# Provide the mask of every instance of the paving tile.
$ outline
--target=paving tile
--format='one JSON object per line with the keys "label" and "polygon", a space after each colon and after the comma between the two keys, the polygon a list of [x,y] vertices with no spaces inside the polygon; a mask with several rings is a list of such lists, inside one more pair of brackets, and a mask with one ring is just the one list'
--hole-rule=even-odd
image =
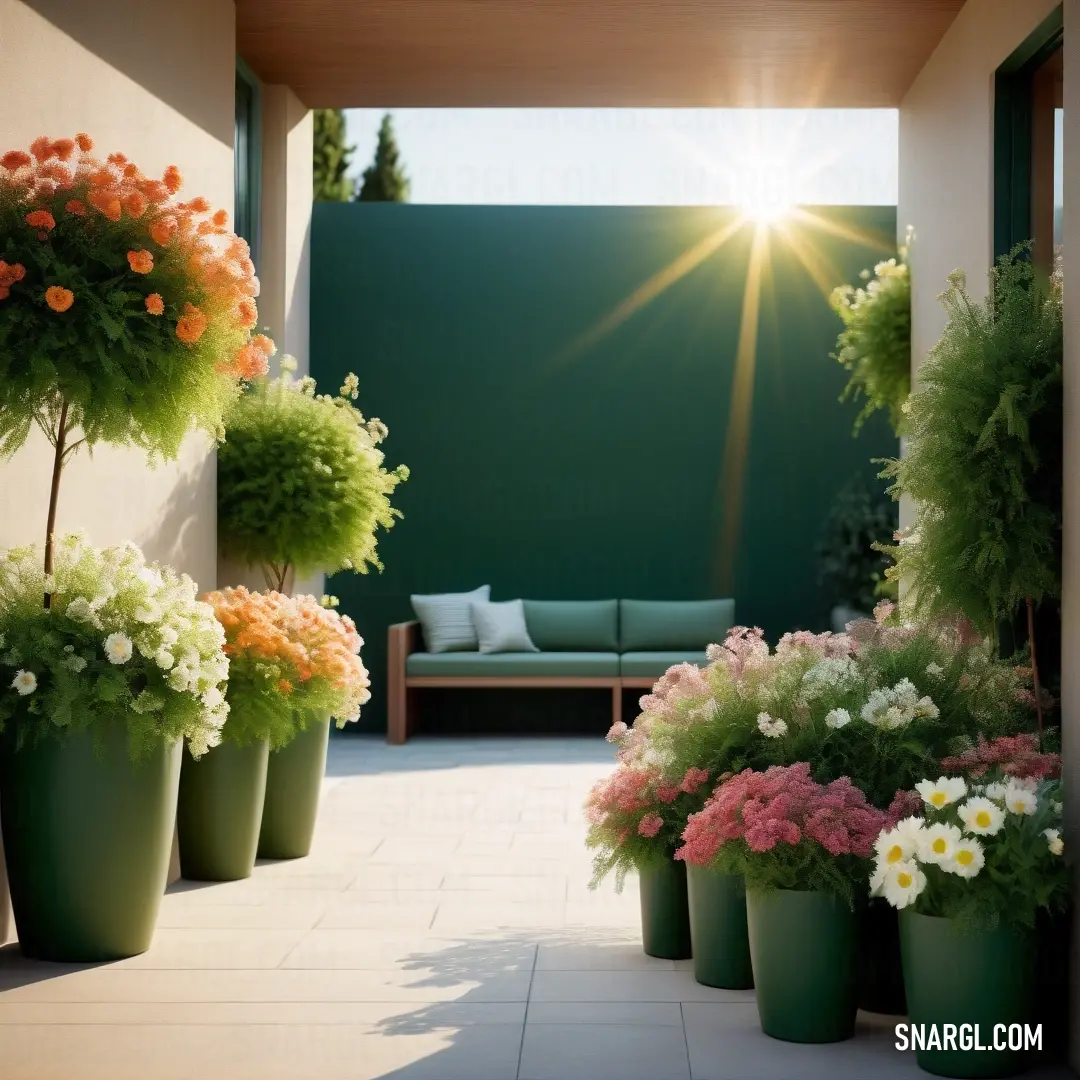
{"label": "paving tile", "polygon": [[527,1023],[522,1046],[520,1080],[690,1080],[686,1046],[681,1026],[651,1025],[537,1024]]}
{"label": "paving tile", "polygon": [[452,1002],[467,996],[470,1002],[511,1002],[527,1000],[531,972],[510,971],[488,975],[482,982],[453,971],[370,970],[340,969],[197,970],[189,969],[160,970],[103,966],[43,975],[38,982],[0,971],[0,1002],[50,1002],[60,1007],[69,1002]]}
{"label": "paving tile", "polygon": [[241,929],[311,929],[325,912],[325,902],[305,901],[298,903],[283,902],[276,897],[266,903],[258,905],[220,904],[163,905],[157,924],[159,934],[162,929],[236,928]]}
{"label": "paving tile", "polygon": [[537,962],[537,971],[594,971],[675,970],[675,961],[649,957],[643,952],[640,941],[635,937],[620,942],[612,940],[578,944],[540,944]]}
{"label": "paving tile", "polygon": [[330,902],[317,925],[319,929],[335,928],[376,929],[387,928],[425,931],[430,928],[438,910],[438,904],[433,900],[412,901],[387,904],[383,902],[364,902],[362,897],[350,895],[335,902]]}
{"label": "paving tile", "polygon": [[[393,1075],[394,1080],[509,1080],[515,1073],[522,1036],[517,1025],[485,1025],[391,1038],[371,1026],[231,1025],[144,1025],[10,1026],[0,1031],[0,1044],[5,1080],[147,1080],[259,1080],[295,1080],[299,1077],[317,1077],[321,1080],[372,1080]],[[48,1056],[42,1054],[42,1040],[48,1037]]]}
{"label": "paving tile", "polygon": [[302,939],[304,931],[295,929],[205,928],[157,928],[150,950],[143,954],[111,964],[112,970],[153,969],[241,969],[276,968]]}
{"label": "paving tile", "polygon": [[523,942],[463,942],[459,939],[394,935],[380,937],[363,930],[321,928],[308,933],[284,961],[282,967],[323,969],[344,968],[383,970],[399,966],[404,970],[418,969],[448,971],[477,978],[507,971],[531,971],[535,963],[536,945]]}
{"label": "paving tile", "polygon": [[681,1008],[679,1002],[547,1002],[529,1001],[527,1019],[529,1024],[646,1025],[676,1026],[682,1030],[683,1022]]}
{"label": "paving tile", "polygon": [[534,976],[530,1000],[545,1002],[601,1001],[616,1002],[720,1002],[745,1001],[752,992],[723,990],[703,986],[695,982],[691,973],[669,970],[597,971],[537,971]]}

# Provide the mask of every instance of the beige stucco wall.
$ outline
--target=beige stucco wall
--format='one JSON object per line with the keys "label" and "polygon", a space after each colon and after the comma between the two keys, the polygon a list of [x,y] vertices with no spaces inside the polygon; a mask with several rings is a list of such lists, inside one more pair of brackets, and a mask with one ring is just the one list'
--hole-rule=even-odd
{"label": "beige stucco wall", "polygon": [[973,294],[985,295],[985,277],[993,259],[993,91],[995,70],[1055,8],[1060,0],[968,0],[904,99],[900,108],[898,226],[915,228],[915,241],[911,250],[913,367],[917,368],[944,328],[944,314],[935,297],[944,289],[946,275],[956,268],[965,269]]}
{"label": "beige stucco wall", "polygon": [[[103,153],[121,149],[151,174],[177,163],[185,177],[187,193],[205,195],[213,204],[232,209],[233,195],[234,4],[229,0],[97,0],[92,6],[59,0],[0,0],[0,67],[4,72],[4,107],[0,112],[0,146],[25,146],[41,132],[57,137],[87,131]],[[104,446],[75,458],[65,472],[58,510],[58,528],[85,527],[93,541],[104,544],[133,538],[151,557],[173,563],[207,587],[215,584],[215,475],[211,448],[205,436],[191,436],[177,462],[150,470],[139,452]],[[52,450],[36,432],[14,460],[0,464],[0,546],[43,540]]]}
{"label": "beige stucco wall", "polygon": [[[1057,7],[1057,0],[969,0],[903,102],[900,115],[899,223],[914,225],[917,239],[912,251],[913,368],[915,372],[944,326],[944,314],[936,299],[950,270],[964,268],[973,294],[985,295],[986,275],[993,258],[993,92],[995,68]],[[1064,200],[1065,268],[1065,514],[1063,568],[1063,657],[1080,656],[1080,257],[1076,254],[1080,238],[1080,51],[1074,43],[1065,49],[1065,185]],[[1080,842],[1080,667],[1066,661],[1062,677],[1062,720],[1066,786],[1074,795],[1066,803],[1067,846],[1076,851]],[[1072,1062],[1080,1065],[1080,934],[1074,934]],[[1065,27],[1080,27],[1080,0],[1065,0]]]}

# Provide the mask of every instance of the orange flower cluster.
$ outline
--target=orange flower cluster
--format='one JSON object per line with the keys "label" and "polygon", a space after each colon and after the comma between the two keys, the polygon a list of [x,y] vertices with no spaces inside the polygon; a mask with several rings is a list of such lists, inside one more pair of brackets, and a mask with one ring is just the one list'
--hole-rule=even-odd
{"label": "orange flower cluster", "polygon": [[[275,689],[283,695],[297,694],[312,699],[343,719],[353,719],[369,696],[369,676],[359,656],[362,641],[351,618],[322,607],[313,596],[289,597],[276,592],[252,592],[242,586],[209,593],[204,599],[212,605],[226,635],[225,650],[232,663],[251,662],[262,666]],[[306,699],[297,706],[307,707]]]}
{"label": "orange flower cluster", "polygon": [[[250,380],[266,372],[273,345],[264,335],[250,336],[258,321],[256,303],[259,287],[247,242],[228,231],[228,214],[223,210],[213,211],[206,198],[197,197],[185,202],[174,199],[184,181],[176,166],[169,166],[159,179],[147,177],[122,153],[111,153],[103,163],[91,155],[93,141],[82,132],[73,139],[52,140],[44,135],[33,141],[28,152],[14,149],[0,156],[0,199],[14,199],[26,207],[24,219],[42,243],[62,240],[64,223],[84,218],[91,228],[96,219],[124,224],[123,234],[130,244],[133,221],[138,223],[136,232],[145,237],[144,246],[133,245],[127,256],[132,273],[146,276],[162,268],[162,285],[183,281],[187,295],[175,296],[166,287],[147,295],[146,311],[153,316],[171,312],[178,340],[193,347],[211,326],[227,332],[213,340],[229,342],[221,368],[225,374]],[[0,262],[0,300],[7,297],[16,281]],[[59,285],[46,281],[46,301],[53,310],[67,310],[47,299]]]}
{"label": "orange flower cluster", "polygon": [[22,280],[26,272],[24,266],[19,263],[9,264],[0,258],[0,299],[6,298],[10,293],[10,286]]}

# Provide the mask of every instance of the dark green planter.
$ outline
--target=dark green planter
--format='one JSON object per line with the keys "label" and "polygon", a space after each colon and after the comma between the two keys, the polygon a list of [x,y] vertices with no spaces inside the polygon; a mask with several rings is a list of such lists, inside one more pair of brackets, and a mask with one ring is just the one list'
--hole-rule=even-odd
{"label": "dark green planter", "polygon": [[22,953],[36,959],[71,962],[109,961],[144,953],[150,946],[170,864],[182,750],[182,743],[160,744],[146,760],[134,765],[129,758],[126,728],[118,722],[106,732],[97,751],[91,734],[85,732],[15,749],[15,723],[10,723],[0,741],[0,814],[15,923]]}
{"label": "dark green planter", "polygon": [[181,872],[185,879],[219,881],[236,880],[250,876],[255,862],[265,795],[269,752],[267,740],[240,748],[227,741],[212,749],[198,761],[185,754],[181,772],[177,821]]}
{"label": "dark green planter", "polygon": [[[956,1025],[960,1038],[964,1034],[959,1025],[978,1025],[978,1043],[993,1046],[995,1025],[1031,1023],[1031,999],[1035,954],[1034,938],[1002,927],[990,932],[958,933],[952,920],[922,915],[906,909],[899,914],[904,977],[912,1025]],[[1027,1055],[1020,1051],[999,1050],[916,1049],[916,1060],[921,1068],[936,1075],[963,1078],[997,1078],[1011,1076],[1025,1068]]]}
{"label": "dark green planter", "polygon": [[643,944],[646,955],[666,959],[688,959],[691,955],[691,945],[685,862],[671,860],[659,868],[639,871],[639,882]]}
{"label": "dark green planter", "polygon": [[900,951],[898,912],[882,898],[874,898],[858,911],[858,958],[859,1008],[872,1012],[891,1015],[905,1015],[907,1011]]}
{"label": "dark green planter", "polygon": [[262,858],[285,859],[304,857],[310,852],[318,810],[320,790],[325,768],[328,745],[330,717],[325,716],[313,721],[285,747],[270,754],[267,771],[266,794],[258,843],[258,856]]}
{"label": "dark green planter", "polygon": [[857,918],[843,901],[828,893],[812,891],[776,890],[767,892],[747,891],[747,922],[757,1004],[762,1030],[773,1038],[800,1043],[821,1043],[841,1041],[853,1037],[857,1006],[856,956],[857,952]]}
{"label": "dark green planter", "polygon": [[742,877],[717,873],[692,865],[687,865],[687,890],[695,981],[708,986],[730,989],[748,989],[754,987],[747,929],[745,884]]}

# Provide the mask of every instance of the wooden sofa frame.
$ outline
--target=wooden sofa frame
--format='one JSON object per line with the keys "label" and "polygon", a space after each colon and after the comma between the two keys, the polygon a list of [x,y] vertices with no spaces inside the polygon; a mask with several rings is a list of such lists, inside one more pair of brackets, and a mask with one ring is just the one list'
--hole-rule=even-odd
{"label": "wooden sofa frame", "polygon": [[412,652],[419,651],[422,641],[419,621],[390,625],[388,633],[388,743],[398,745],[405,743],[411,734],[412,720],[415,715],[415,690],[428,688],[609,688],[611,693],[612,723],[622,720],[622,693],[624,689],[653,687],[657,679],[653,677],[631,676],[560,676],[556,675],[516,676],[409,676],[406,671],[407,658]]}

